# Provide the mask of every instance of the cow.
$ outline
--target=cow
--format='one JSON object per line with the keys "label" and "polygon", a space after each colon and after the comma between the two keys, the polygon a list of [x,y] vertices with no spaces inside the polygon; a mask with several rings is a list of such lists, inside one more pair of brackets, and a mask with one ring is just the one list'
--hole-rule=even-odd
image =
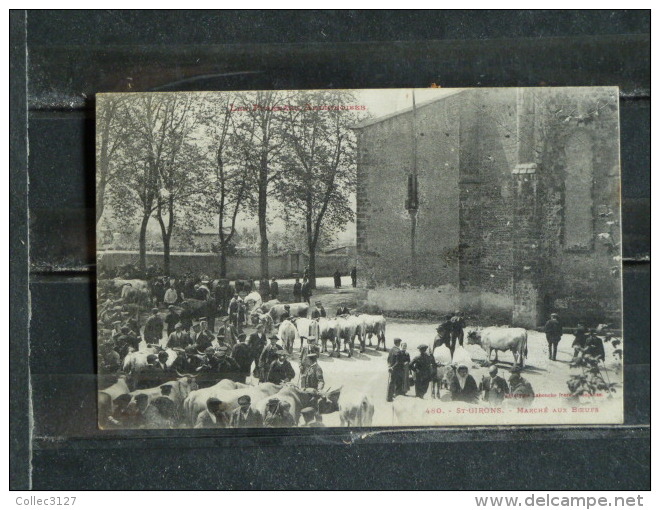
{"label": "cow", "polygon": [[134,279],[127,279],[115,278],[111,280],[114,288],[118,290],[122,289],[127,286],[137,289],[149,290],[149,284],[146,280]]}
{"label": "cow", "polygon": [[253,407],[265,418],[268,401],[273,396],[278,398],[282,402],[288,403],[290,407],[289,411],[298,425],[300,418],[302,409],[309,407],[316,407],[321,415],[337,411],[337,400],[340,396],[341,389],[322,393],[300,389],[299,387],[291,384],[287,384],[282,387],[280,391],[256,402]]}
{"label": "cow", "polygon": [[261,309],[263,313],[268,313],[274,305],[283,304],[277,299],[273,299],[268,301],[267,301],[261,305]]}
{"label": "cow", "polygon": [[327,353],[327,343],[329,340],[334,350],[335,343],[337,342],[337,323],[336,319],[332,319],[321,317],[313,321],[310,327],[310,332],[312,336],[316,336],[320,345],[322,346],[322,351]]}
{"label": "cow", "polygon": [[126,375],[120,375],[117,381],[112,385],[102,390],[98,390],[98,419],[99,427],[103,428],[108,425],[108,420],[112,415],[114,411],[114,400],[121,395],[128,394],[130,393],[126,378]]}
{"label": "cow", "polygon": [[194,319],[198,319],[202,317],[206,317],[208,314],[208,301],[204,300],[192,299],[185,299],[177,309],[175,306],[175,311],[180,315],[185,311]]}
{"label": "cow", "polygon": [[343,339],[344,345],[344,351],[348,351],[348,356],[351,357],[353,353],[354,344],[354,340],[357,334],[360,323],[355,316],[341,316],[336,318],[337,335],[333,352],[335,349],[339,358],[340,356],[340,350],[341,342]]}
{"label": "cow", "polygon": [[490,361],[492,351],[495,351],[495,362],[498,361],[498,351],[511,351],[514,358],[514,365],[522,367],[528,354],[527,343],[528,338],[526,329],[520,328],[509,328],[489,327],[489,328],[470,330],[467,336],[468,344],[473,344],[480,345],[487,355],[487,360]]}
{"label": "cow", "polygon": [[374,315],[364,314],[359,316],[363,320],[364,328],[364,334],[366,335],[370,348],[372,345],[371,337],[375,335],[377,340],[376,350],[378,351],[382,342],[384,352],[386,349],[385,339],[386,325],[386,320],[384,316],[380,315]]}
{"label": "cow", "polygon": [[339,413],[341,426],[370,427],[372,423],[374,412],[374,406],[369,398],[364,392],[357,390],[344,390],[340,393],[338,401]]}
{"label": "cow", "polygon": [[142,390],[137,390],[130,393],[132,400],[128,406],[135,405],[135,397],[140,394],[144,394],[148,396],[150,402],[159,396],[166,396],[174,402],[174,410],[177,421],[183,419],[183,404],[191,392],[198,390],[196,377],[188,374],[182,375],[174,381],[170,381],[155,387]]}
{"label": "cow", "polygon": [[200,412],[206,410],[206,402],[209,398],[214,397],[219,399],[228,406],[227,411],[230,412],[238,407],[238,398],[244,395],[248,395],[253,403],[273,395],[282,389],[282,385],[276,385],[272,383],[263,383],[256,386],[249,386],[232,389],[227,389],[229,381],[224,380],[211,387],[191,392],[185,400],[183,404],[183,410],[186,422],[190,427],[194,427],[197,418]]}
{"label": "cow", "polygon": [[[309,313],[309,303],[293,303],[289,305],[290,307],[290,317],[307,317]],[[268,312],[271,316],[275,324],[278,324],[281,320],[282,315],[285,313],[285,304],[275,304]]]}
{"label": "cow", "polygon": [[121,295],[122,303],[127,304],[133,304],[138,305],[139,308],[147,308],[151,303],[151,295],[149,290],[145,289],[140,289],[127,285],[122,288]]}
{"label": "cow", "polygon": [[295,319],[294,323],[298,331],[300,338],[300,347],[302,351],[302,349],[304,340],[308,339],[311,336],[316,336],[316,326],[318,323],[314,320],[304,317]]}
{"label": "cow", "polygon": [[[162,349],[155,347],[148,347],[147,350],[129,352],[123,360],[122,369],[126,374],[136,374],[147,365],[147,356],[151,354],[156,354],[162,350]],[[178,355],[177,351],[170,349],[164,349],[168,354],[168,358],[166,362],[166,367],[170,368],[175,361]]]}
{"label": "cow", "polygon": [[290,320],[285,319],[280,323],[278,331],[278,335],[279,339],[283,342],[285,348],[289,354],[292,354],[295,341],[299,339],[300,337],[298,330],[294,324]]}
{"label": "cow", "polygon": [[270,335],[274,328],[274,324],[273,319],[270,314],[266,313],[260,313],[257,311],[251,315],[251,321],[254,326],[261,324],[264,326],[264,332],[266,335]]}
{"label": "cow", "polygon": [[253,291],[244,297],[244,302],[246,306],[246,311],[248,315],[251,315],[262,307],[262,298],[258,291]]}

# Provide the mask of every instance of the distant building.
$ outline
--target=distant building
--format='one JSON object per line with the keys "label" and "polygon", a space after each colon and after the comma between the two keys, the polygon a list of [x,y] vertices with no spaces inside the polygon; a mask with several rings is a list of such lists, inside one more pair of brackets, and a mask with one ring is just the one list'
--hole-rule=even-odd
{"label": "distant building", "polygon": [[456,308],[497,318],[498,322],[533,327],[542,324],[551,311],[559,312],[567,324],[578,320],[620,322],[621,305],[620,252],[618,89],[605,88],[467,89],[401,112],[367,121],[355,127],[358,137],[357,231],[358,272],[370,289],[368,298],[386,309],[452,311]]}

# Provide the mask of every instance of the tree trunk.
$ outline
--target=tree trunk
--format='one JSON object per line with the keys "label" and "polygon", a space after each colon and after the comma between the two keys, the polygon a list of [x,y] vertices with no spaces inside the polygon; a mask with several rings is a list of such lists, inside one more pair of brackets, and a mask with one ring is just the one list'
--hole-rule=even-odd
{"label": "tree trunk", "polygon": [[103,177],[97,185],[96,204],[96,224],[97,226],[101,218],[104,210],[105,196],[106,181]]}
{"label": "tree trunk", "polygon": [[260,179],[258,203],[258,215],[260,239],[260,245],[261,279],[269,279],[268,248],[269,242],[267,236],[267,190],[268,184],[267,163],[262,161],[260,175]]}
{"label": "tree trunk", "polygon": [[222,278],[226,278],[227,268],[227,260],[226,247],[224,243],[222,243],[220,247],[220,277]]}
{"label": "tree trunk", "polygon": [[162,240],[163,242],[163,257],[164,273],[166,276],[170,276],[170,234],[164,235]]}
{"label": "tree trunk", "polygon": [[316,273],[315,266],[316,250],[316,246],[309,246],[309,281],[311,289],[316,289]]}
{"label": "tree trunk", "polygon": [[146,270],[146,235],[147,227],[150,216],[149,214],[143,214],[139,235],[139,267],[140,271],[145,272]]}

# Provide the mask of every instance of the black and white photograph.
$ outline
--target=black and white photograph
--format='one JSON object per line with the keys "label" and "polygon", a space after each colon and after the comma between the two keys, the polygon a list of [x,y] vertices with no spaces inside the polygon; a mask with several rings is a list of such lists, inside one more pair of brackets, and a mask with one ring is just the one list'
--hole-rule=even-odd
{"label": "black and white photograph", "polygon": [[96,171],[98,424],[101,429],[138,429],[623,424],[623,364],[619,115],[618,87],[505,88],[106,93],[96,97]]}

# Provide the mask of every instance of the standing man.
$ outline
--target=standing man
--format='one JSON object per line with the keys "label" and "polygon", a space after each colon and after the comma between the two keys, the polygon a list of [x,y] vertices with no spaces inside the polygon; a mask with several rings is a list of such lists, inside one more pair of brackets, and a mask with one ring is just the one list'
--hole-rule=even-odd
{"label": "standing man", "polygon": [[494,365],[489,368],[489,375],[482,378],[482,381],[479,386],[479,390],[484,392],[483,396],[483,400],[496,407],[502,404],[506,394],[509,394],[509,387],[505,379],[498,375],[498,367]]}
{"label": "standing man", "polygon": [[341,274],[339,270],[337,269],[334,274],[334,286],[336,289],[341,288]]}
{"label": "standing man", "polygon": [[277,359],[270,364],[267,382],[270,382],[279,385],[293,380],[295,376],[295,372],[290,362],[286,359],[288,354],[284,349],[277,352]]}
{"label": "standing man", "polygon": [[235,382],[239,382],[237,379],[240,369],[236,361],[228,355],[228,348],[225,346],[220,346],[214,355],[215,369],[217,380],[218,381],[225,379],[229,379]]}
{"label": "standing man", "polygon": [[194,428],[198,429],[201,428],[227,428],[229,424],[229,421],[225,413],[228,407],[228,406],[219,399],[211,396],[206,403],[206,410],[199,413]]}
{"label": "standing man", "polygon": [[233,411],[230,420],[230,426],[233,428],[255,428],[263,426],[263,418],[258,410],[251,408],[251,399],[249,395],[244,395],[238,398],[238,403],[239,407]]}
{"label": "standing man", "polygon": [[293,287],[293,292],[294,302],[298,303],[302,301],[302,286],[299,278],[296,278]]}
{"label": "standing man", "polygon": [[584,354],[589,355],[602,361],[604,361],[605,355],[604,345],[602,340],[596,333],[596,329],[591,329],[588,336],[586,340]]}
{"label": "standing man", "polygon": [[170,305],[174,305],[177,303],[178,299],[178,294],[175,288],[174,289],[174,285],[170,285],[165,292],[163,300],[165,304],[169,307]]}
{"label": "standing man", "polygon": [[545,323],[545,332],[548,345],[549,355],[549,360],[556,361],[557,350],[558,344],[561,339],[562,333],[562,326],[559,320],[559,317],[557,313],[552,313],[549,320]]}
{"label": "standing man", "polygon": [[405,355],[402,359],[403,363],[400,363],[401,345],[401,338],[397,338],[393,340],[394,345],[389,352],[387,361],[388,365],[389,376],[387,398],[387,402],[392,402],[394,397],[402,393],[403,385]]}
{"label": "standing man", "polygon": [[228,308],[228,313],[230,322],[234,327],[238,328],[239,298],[240,300],[239,294],[235,293],[229,303]]}
{"label": "standing man", "polygon": [[434,340],[433,349],[441,345],[445,345],[449,348],[451,348],[451,344],[450,340],[452,325],[451,321],[452,315],[448,314],[443,322],[436,328],[437,334]]}
{"label": "standing man", "polygon": [[238,366],[238,370],[235,381],[245,384],[247,378],[250,374],[250,370],[253,360],[252,352],[251,349],[246,342],[246,338],[244,334],[239,336],[239,343],[234,346],[232,353],[232,357]]}
{"label": "standing man", "polygon": [[574,357],[578,356],[581,350],[583,350],[586,345],[587,338],[586,333],[586,329],[584,325],[580,322],[579,322],[575,331],[574,338],[572,345],[574,349]]}
{"label": "standing man", "polygon": [[310,281],[305,278],[302,285],[301,289],[302,301],[305,302],[310,303],[310,299],[312,295],[311,286]]}
{"label": "standing man", "polygon": [[168,305],[168,311],[165,317],[165,321],[164,321],[167,326],[167,335],[168,337],[174,332],[176,323],[179,323],[180,319],[179,315],[175,311],[174,305]]}
{"label": "standing man", "polygon": [[427,353],[428,347],[426,344],[422,344],[417,348],[420,351],[419,355],[414,358],[410,364],[410,370],[414,373],[415,387],[415,393],[417,398],[421,398],[423,399],[428,390],[429,385],[435,373],[437,366],[433,357]]}
{"label": "standing man", "polygon": [[315,304],[315,308],[311,313],[311,319],[317,319],[321,317],[326,317],[327,315],[321,301],[316,301]]}
{"label": "standing man", "polygon": [[350,274],[352,285],[355,288],[357,285],[357,268],[354,266],[352,269]]}
{"label": "standing man", "polygon": [[450,338],[450,349],[453,355],[457,341],[461,347],[463,347],[464,339],[464,332],[465,322],[462,316],[460,311],[456,310],[454,314],[450,321],[451,325]]}
{"label": "standing man", "polygon": [[152,314],[146,321],[143,334],[145,342],[148,344],[160,344],[163,335],[164,323],[158,314],[158,308],[152,308]]}
{"label": "standing man", "polygon": [[276,343],[279,339],[276,335],[270,336],[270,344],[265,346],[259,357],[259,378],[260,382],[264,382],[268,381],[269,371],[271,365],[278,357],[278,352],[284,349]]}
{"label": "standing man", "polygon": [[322,368],[318,364],[318,352],[310,352],[306,358],[308,361],[309,365],[301,376],[301,388],[311,388],[319,391],[323,389],[324,385],[324,380]]}
{"label": "standing man", "polygon": [[175,326],[175,330],[169,336],[165,348],[175,349],[174,348],[184,349],[192,343],[190,336],[187,333],[183,331],[182,325],[179,321]]}
{"label": "standing man", "polygon": [[303,374],[311,364],[311,363],[308,359],[311,353],[320,354],[320,349],[314,336],[310,336],[307,340],[307,344],[302,348],[300,356],[300,366],[301,374]]}
{"label": "standing man", "polygon": [[268,342],[266,336],[264,332],[265,327],[262,323],[258,324],[254,333],[252,333],[248,339],[247,344],[249,347],[252,359],[255,364],[255,371],[259,374],[259,358],[264,348]]}
{"label": "standing man", "polygon": [[270,288],[270,299],[273,300],[278,299],[279,291],[279,287],[278,282],[277,282],[275,277],[273,277],[271,281]]}

